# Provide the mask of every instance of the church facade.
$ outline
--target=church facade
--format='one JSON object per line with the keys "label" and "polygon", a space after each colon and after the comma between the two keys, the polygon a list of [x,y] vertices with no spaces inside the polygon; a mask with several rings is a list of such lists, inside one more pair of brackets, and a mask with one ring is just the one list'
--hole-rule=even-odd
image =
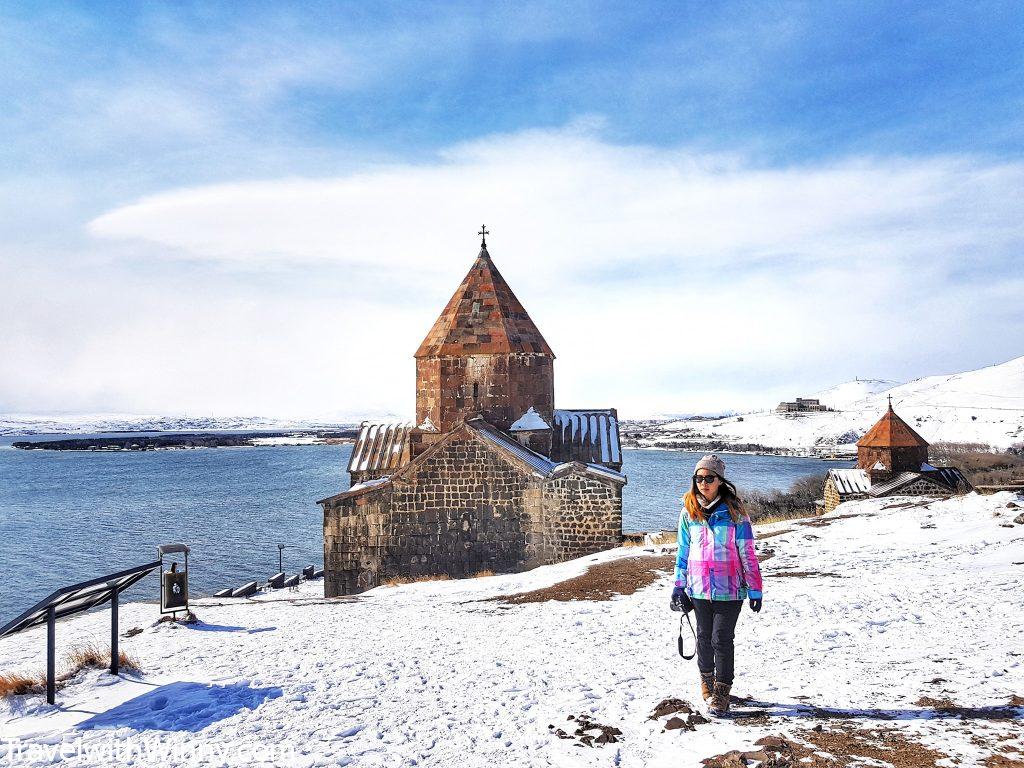
{"label": "church facade", "polygon": [[493,263],[484,241],[477,259],[416,352],[416,421],[404,424],[363,423],[348,466],[352,487],[318,502],[323,509],[326,596],[359,593],[392,579],[438,576],[464,577],[487,571],[512,572],[573,558],[620,545],[622,537],[622,458],[616,409],[567,410],[555,408],[553,351]]}
{"label": "church facade", "polygon": [[894,411],[890,400],[888,410],[882,417],[857,443],[858,467],[851,469],[832,469],[827,473],[823,488],[822,510],[829,513],[842,502],[855,499],[894,496],[944,496],[971,492],[974,487],[957,467],[937,467],[929,464],[929,444]]}

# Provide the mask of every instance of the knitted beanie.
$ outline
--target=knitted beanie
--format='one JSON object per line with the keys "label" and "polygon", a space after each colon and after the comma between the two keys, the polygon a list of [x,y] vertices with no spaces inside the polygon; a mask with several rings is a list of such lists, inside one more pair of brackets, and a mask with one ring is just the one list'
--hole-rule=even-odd
{"label": "knitted beanie", "polygon": [[694,473],[701,469],[704,469],[714,473],[721,478],[725,479],[725,465],[724,461],[714,454],[710,454],[704,456],[697,464],[695,468]]}

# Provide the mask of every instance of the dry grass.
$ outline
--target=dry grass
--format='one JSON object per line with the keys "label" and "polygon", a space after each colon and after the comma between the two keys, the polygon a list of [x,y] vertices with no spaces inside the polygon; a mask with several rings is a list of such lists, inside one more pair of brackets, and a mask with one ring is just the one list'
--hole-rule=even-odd
{"label": "dry grass", "polygon": [[663,546],[670,546],[676,544],[678,535],[676,530],[664,530],[655,532],[646,532],[628,533],[624,534],[620,545],[625,548],[636,547],[641,547],[645,545],[647,536],[650,535],[656,547]]}
{"label": "dry grass", "polygon": [[482,578],[494,576],[497,574],[492,570],[488,569],[484,569],[474,574],[471,578]]}
{"label": "dry grass", "polygon": [[[110,649],[94,643],[90,643],[74,647],[66,653],[60,671],[55,677],[58,687],[74,678],[78,673],[86,669],[107,669],[110,665]],[[32,674],[16,672],[0,674],[0,698],[44,692],[46,687],[46,675],[44,671]],[[139,671],[141,666],[137,659],[124,651],[120,651],[118,655],[120,669],[126,671]]]}
{"label": "dry grass", "polygon": [[793,482],[788,491],[752,492],[742,494],[744,504],[753,523],[762,524],[816,515],[815,502],[820,497],[826,473],[818,473],[801,478]]}
{"label": "dry grass", "polygon": [[490,598],[484,602],[496,601],[511,604],[577,600],[600,601],[608,600],[617,595],[629,595],[651,584],[675,566],[675,555],[624,557],[590,566],[585,573],[547,587],[523,593]]}
{"label": "dry grass", "polygon": [[432,575],[426,575],[415,577],[410,577],[398,576],[387,579],[382,582],[382,586],[387,586],[392,587],[406,584],[450,580],[450,576],[446,574],[436,574]]}
{"label": "dry grass", "polygon": [[794,528],[789,528],[762,534],[758,534],[756,538],[759,541],[777,536],[788,534],[793,532]]}
{"label": "dry grass", "polygon": [[930,463],[937,465],[949,464],[959,467],[974,485],[996,485],[1024,483],[1024,456],[1009,452],[1000,453],[992,450],[987,446],[970,443],[938,443],[930,447]]}
{"label": "dry grass", "polygon": [[[109,668],[111,659],[110,649],[94,643],[74,647],[66,654],[64,662],[66,670],[60,679],[68,679],[84,669],[91,668],[105,669]],[[136,658],[123,651],[118,654],[120,669],[138,671],[140,666]]]}
{"label": "dry grass", "polygon": [[737,768],[753,763],[774,768],[846,768],[868,764],[887,765],[897,768],[932,768],[950,757],[907,737],[895,729],[861,727],[852,723],[841,723],[831,729],[797,731],[795,741],[780,735],[763,737],[754,743],[759,749],[744,751],[735,750],[728,753],[704,759],[701,764],[707,768]]}
{"label": "dry grass", "polygon": [[752,523],[756,526],[768,525],[768,524],[816,516],[816,513],[812,510],[795,510],[791,512],[775,514],[759,517],[756,519],[752,519]]}
{"label": "dry grass", "polygon": [[20,673],[15,672],[0,674],[0,698],[27,694],[33,692],[41,687],[45,687],[45,675],[39,675],[31,676]]}

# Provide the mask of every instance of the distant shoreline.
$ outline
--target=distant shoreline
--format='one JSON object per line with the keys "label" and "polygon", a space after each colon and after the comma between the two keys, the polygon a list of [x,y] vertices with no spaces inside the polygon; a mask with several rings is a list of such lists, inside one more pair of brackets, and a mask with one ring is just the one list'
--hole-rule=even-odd
{"label": "distant shoreline", "polygon": [[344,430],[297,430],[266,432],[234,433],[214,433],[192,432],[149,435],[67,437],[53,440],[24,440],[11,442],[13,448],[25,450],[79,451],[144,451],[178,449],[230,447],[257,447],[271,445],[298,445],[348,443],[353,442],[358,434],[358,430]]}
{"label": "distant shoreline", "polygon": [[[359,429],[337,429],[217,432],[198,431],[133,433],[99,434],[76,436],[72,434],[55,436],[50,439],[23,439],[10,442],[12,448],[26,450],[100,452],[140,452],[160,450],[184,450],[201,448],[293,446],[355,443]],[[730,444],[723,441],[710,440],[668,441],[652,445],[639,439],[634,426],[631,437],[622,441],[623,450],[651,450],[679,452],[738,454],[798,458],[815,458],[827,461],[848,462],[854,458],[839,452],[835,455],[825,455],[821,448],[817,454],[805,450],[776,448],[758,444]]]}

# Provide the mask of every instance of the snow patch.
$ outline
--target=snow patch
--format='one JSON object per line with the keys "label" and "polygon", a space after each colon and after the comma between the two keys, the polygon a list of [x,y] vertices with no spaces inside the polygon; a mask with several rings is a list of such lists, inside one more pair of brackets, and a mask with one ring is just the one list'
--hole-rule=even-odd
{"label": "snow patch", "polygon": [[[667,610],[673,577],[667,572],[650,586],[609,600],[506,604],[486,599],[539,589],[582,574],[589,566],[623,557],[652,556],[637,547],[621,548],[522,573],[377,588],[354,598],[324,599],[322,582],[303,582],[298,591],[248,600],[194,600],[202,626],[155,625],[155,604],[121,604],[121,628],[142,627],[143,632],[122,639],[122,649],[139,659],[144,673],[136,680],[91,671],[58,692],[58,707],[48,707],[38,695],[0,702],[0,749],[15,735],[39,745],[75,742],[97,747],[109,738],[140,746],[145,740],[229,750],[238,742],[294,747],[300,765],[568,766],[628,765],[649,768],[690,766],[773,733],[788,736],[821,722],[828,730],[839,718],[892,729],[951,756],[950,765],[979,766],[995,744],[1019,740],[1020,718],[986,719],[984,713],[1024,691],[1024,659],[1012,641],[1024,635],[1019,599],[1024,589],[1024,527],[1011,522],[1024,499],[1012,493],[946,499],[892,498],[847,502],[828,515],[757,528],[765,581],[764,609],[756,615],[743,608],[736,637],[737,680],[732,692],[766,713],[764,722],[738,720],[670,731],[649,716],[658,703],[670,698],[701,702],[696,668],[680,661],[675,648],[680,616]],[[0,640],[0,672],[44,668],[45,627]],[[572,714],[621,730],[616,742],[582,749],[554,734]],[[109,631],[109,611],[99,610],[58,623],[58,650]],[[949,699],[983,714],[963,721],[919,703],[927,696]],[[18,765],[50,765],[39,753]]]}

